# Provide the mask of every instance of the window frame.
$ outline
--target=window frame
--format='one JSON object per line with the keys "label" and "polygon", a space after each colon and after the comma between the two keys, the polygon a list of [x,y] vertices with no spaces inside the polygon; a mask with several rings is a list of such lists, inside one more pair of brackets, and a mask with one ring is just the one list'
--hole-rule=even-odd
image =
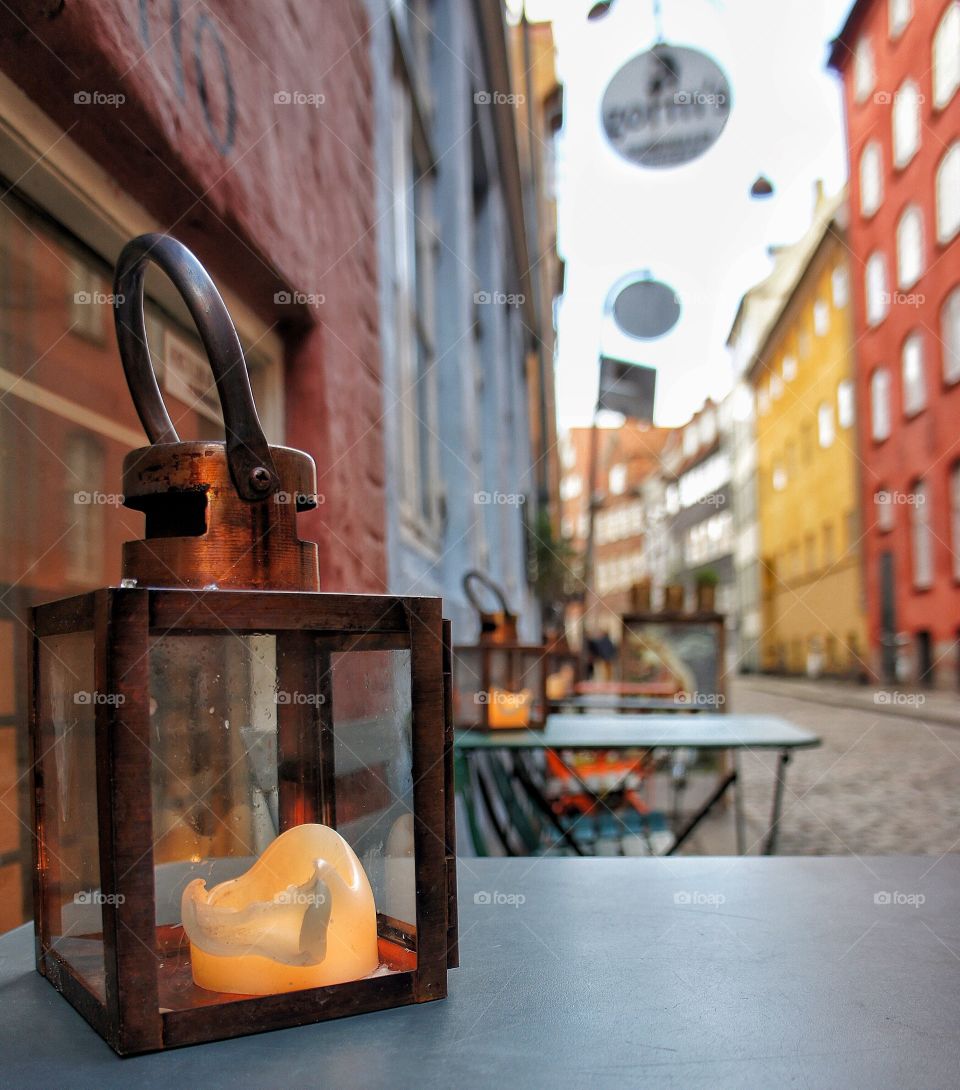
{"label": "window frame", "polygon": [[[931,78],[933,93],[933,108],[938,111],[945,110],[955,96],[960,85],[960,0],[951,0],[941,15],[931,40]],[[945,86],[942,82],[942,70],[938,60],[941,55],[941,44],[943,48],[943,55],[953,58],[952,82]],[[951,32],[956,36],[951,50],[948,43],[941,43],[941,36]]]}
{"label": "window frame", "polygon": [[[882,365],[877,365],[873,370],[870,377],[870,433],[872,441],[877,444],[884,443],[890,436],[892,431],[891,378],[889,367]],[[882,380],[883,392],[882,418],[878,411],[878,380]],[[883,420],[885,426],[881,429],[878,425],[879,418]]]}
{"label": "window frame", "polygon": [[[935,213],[937,242],[942,246],[949,244],[960,232],[960,139],[956,139],[945,151],[936,168],[934,180]],[[946,203],[942,198],[944,192],[952,193],[954,202],[952,227],[945,232],[943,210]],[[945,183],[944,174],[948,167],[955,173],[953,189]]]}
{"label": "window frame", "polygon": [[[918,154],[922,140],[921,108],[923,99],[916,81],[909,75],[902,82],[894,94],[890,112],[891,119],[892,158],[895,169],[904,170]],[[904,147],[903,142],[908,130],[903,129],[903,123],[909,116],[912,122],[911,129],[913,140],[909,147]],[[913,109],[910,116],[903,113],[908,102],[912,103]]]}
{"label": "window frame", "polygon": [[[860,213],[862,218],[869,219],[875,215],[883,203],[884,195],[883,162],[882,146],[878,140],[872,139],[866,142],[861,151],[858,166],[858,172],[860,191]],[[869,189],[875,188],[875,199],[868,204],[865,197]],[[864,182],[868,174],[866,167],[870,167],[870,187]]]}
{"label": "window frame", "polygon": [[[926,270],[925,233],[922,210],[916,203],[911,202],[903,208],[897,222],[895,230],[897,287],[901,290],[908,291],[918,283]],[[908,255],[904,245],[904,231],[912,224],[916,224],[916,252],[911,263],[908,267],[906,259]],[[904,273],[905,265],[909,271]],[[911,236],[910,241],[915,241]]]}
{"label": "window frame", "polygon": [[[901,392],[903,416],[912,418],[923,412],[927,408],[928,396],[928,385],[926,379],[925,346],[922,331],[914,328],[903,340],[901,347]],[[919,364],[918,372],[913,381],[908,380],[907,368],[908,362],[908,351],[916,345]]]}

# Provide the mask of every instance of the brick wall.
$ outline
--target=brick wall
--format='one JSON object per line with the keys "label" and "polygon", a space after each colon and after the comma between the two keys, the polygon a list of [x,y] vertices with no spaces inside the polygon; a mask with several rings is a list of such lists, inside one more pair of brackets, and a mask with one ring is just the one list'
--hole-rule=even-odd
{"label": "brick wall", "polygon": [[[307,5],[281,0],[260,4],[215,0],[193,7],[184,0],[14,0],[0,8],[0,68],[169,231],[191,247],[221,285],[227,285],[270,325],[276,323],[286,347],[287,441],[314,454],[324,501],[316,514],[303,517],[302,534],[320,541],[322,583],[326,589],[381,590],[386,572],[380,370],[378,340],[370,66],[363,6],[350,0],[323,0]],[[281,292],[324,297],[319,304],[274,302]],[[322,104],[274,101],[282,93],[323,96]]]}

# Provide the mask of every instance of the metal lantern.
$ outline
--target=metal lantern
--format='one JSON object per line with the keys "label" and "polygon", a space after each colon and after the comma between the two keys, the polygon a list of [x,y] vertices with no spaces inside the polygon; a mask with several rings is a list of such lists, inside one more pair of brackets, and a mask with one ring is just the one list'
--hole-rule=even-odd
{"label": "metal lantern", "polygon": [[[471,570],[463,578],[464,592],[480,619],[480,634],[478,644],[454,646],[454,719],[457,727],[463,729],[519,729],[544,727],[552,702],[572,695],[577,679],[578,661],[563,641],[533,644],[521,642],[517,634],[517,616],[510,608],[502,588],[483,573]],[[497,612],[485,611],[477,595],[476,584],[484,587],[500,606]]]}
{"label": "metal lantern", "polygon": [[[128,383],[151,445],[128,454],[123,469],[124,504],[146,515],[145,537],[125,544],[121,584],[33,609],[30,672],[37,968],[121,1055],[157,1050],[445,997],[457,947],[449,633],[438,598],[320,593],[316,545],[298,540],[297,515],[316,505],[316,469],[307,453],[265,443],[238,338],[217,290],[196,258],[173,238],[148,234],[129,243],[119,258],[115,285],[117,333]],[[145,340],[142,282],[149,260],[159,265],[183,295],[209,356],[225,420],[226,442],[181,442],[162,401]]]}

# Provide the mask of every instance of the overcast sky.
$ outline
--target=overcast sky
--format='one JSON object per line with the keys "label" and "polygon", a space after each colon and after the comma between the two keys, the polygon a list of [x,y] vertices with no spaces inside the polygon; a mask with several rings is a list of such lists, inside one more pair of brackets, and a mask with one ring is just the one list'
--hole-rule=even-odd
{"label": "overcast sky", "polygon": [[[730,368],[725,343],[741,294],[770,270],[767,245],[799,238],[810,221],[815,178],[822,178],[831,194],[844,183],[846,173],[839,82],[825,67],[828,43],[841,26],[852,0],[662,0],[664,37],[670,44],[697,47],[713,55],[730,81],[732,104],[728,123],[718,142],[696,162],[666,170],[643,169],[622,159],[607,143],[600,124],[600,102],[607,82],[626,60],[654,44],[653,0],[617,0],[606,19],[590,23],[585,17],[594,0],[526,0],[530,19],[552,18],[558,51],[557,69],[565,88],[565,122],[559,145],[558,184],[561,253],[567,263],[566,290],[559,312],[558,409],[561,427],[589,424],[597,387],[598,357],[601,352],[658,368],[655,423],[681,425],[707,396],[721,397],[730,387]],[[659,341],[636,341],[622,334],[603,310],[609,291],[625,274],[646,269],[675,288],[683,307],[679,324]],[[771,179],[777,192],[763,202],[747,196],[752,182],[761,171]]]}

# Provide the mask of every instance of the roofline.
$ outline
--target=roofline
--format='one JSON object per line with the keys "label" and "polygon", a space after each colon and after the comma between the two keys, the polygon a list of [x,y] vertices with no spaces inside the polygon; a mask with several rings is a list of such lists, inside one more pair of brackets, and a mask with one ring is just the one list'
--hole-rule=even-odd
{"label": "roofline", "polygon": [[852,52],[851,42],[868,7],[874,0],[855,0],[853,5],[842,28],[830,44],[830,51],[827,62],[828,67],[838,72],[842,72]]}
{"label": "roofline", "polygon": [[836,213],[827,220],[816,244],[813,248],[772,321],[763,340],[758,346],[749,364],[744,370],[743,374],[747,381],[753,383],[761,365],[765,360],[766,351],[772,340],[779,334],[788,311],[800,286],[830,237],[842,242],[842,236],[845,229]]}

